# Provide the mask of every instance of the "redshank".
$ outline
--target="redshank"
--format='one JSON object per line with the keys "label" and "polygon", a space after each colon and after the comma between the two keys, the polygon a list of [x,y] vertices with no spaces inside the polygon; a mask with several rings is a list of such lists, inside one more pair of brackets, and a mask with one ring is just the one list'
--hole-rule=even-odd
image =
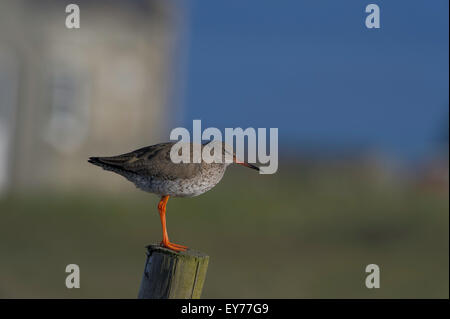
{"label": "redshank", "polygon": [[[214,187],[222,178],[228,165],[232,163],[236,163],[259,171],[259,168],[246,162],[237,160],[235,154],[223,143],[222,151],[220,163],[213,162],[209,164],[202,159],[200,163],[175,163],[171,160],[170,153],[172,146],[176,143],[171,142],[167,143],[162,143],[138,149],[134,151],[120,155],[109,157],[90,157],[88,162],[101,167],[106,170],[112,171],[124,177],[135,184],[137,188],[161,196],[158,206],[159,215],[161,220],[163,237],[161,244],[162,246],[175,251],[185,251],[188,247],[170,242],[168,235],[166,224],[166,209],[167,203],[170,197],[191,197],[201,195]],[[228,162],[224,160],[226,155],[230,155],[232,162]],[[208,143],[201,145],[202,150]],[[192,144],[189,144],[190,149],[193,150]]]}

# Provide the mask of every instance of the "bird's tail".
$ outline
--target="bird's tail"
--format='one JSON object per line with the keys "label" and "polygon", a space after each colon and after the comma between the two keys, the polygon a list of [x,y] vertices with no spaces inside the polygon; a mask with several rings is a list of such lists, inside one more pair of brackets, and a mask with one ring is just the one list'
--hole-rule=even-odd
{"label": "bird's tail", "polygon": [[89,163],[105,168],[111,168],[124,169],[124,166],[128,160],[130,159],[124,156],[114,156],[112,157],[90,157],[88,160]]}

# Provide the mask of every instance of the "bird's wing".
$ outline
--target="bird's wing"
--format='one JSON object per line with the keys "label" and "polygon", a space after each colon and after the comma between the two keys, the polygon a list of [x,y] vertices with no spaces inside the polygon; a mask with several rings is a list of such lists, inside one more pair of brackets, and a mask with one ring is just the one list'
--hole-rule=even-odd
{"label": "bird's wing", "polygon": [[173,180],[178,178],[185,179],[191,178],[199,174],[201,168],[201,164],[193,163],[173,163],[170,158],[170,151],[174,143],[162,143],[142,148],[131,152],[116,156],[108,157],[91,157],[88,162],[101,166],[108,166],[144,176],[147,176],[155,178]]}

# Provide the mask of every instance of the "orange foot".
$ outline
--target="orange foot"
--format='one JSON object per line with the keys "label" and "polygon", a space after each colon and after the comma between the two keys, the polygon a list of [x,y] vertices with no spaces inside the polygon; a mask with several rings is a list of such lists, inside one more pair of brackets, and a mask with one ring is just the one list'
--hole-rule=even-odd
{"label": "orange foot", "polygon": [[160,245],[163,247],[179,252],[177,251],[186,251],[188,247],[169,242],[170,241],[162,241]]}

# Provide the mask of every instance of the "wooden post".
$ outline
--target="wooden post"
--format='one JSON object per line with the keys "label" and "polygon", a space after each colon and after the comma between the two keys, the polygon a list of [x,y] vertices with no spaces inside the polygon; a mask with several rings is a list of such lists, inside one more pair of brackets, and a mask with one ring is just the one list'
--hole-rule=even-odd
{"label": "wooden post", "polygon": [[147,248],[147,258],[138,296],[139,299],[199,299],[201,294],[208,266],[209,256],[199,252],[188,249],[186,252],[175,252],[157,245],[149,245]]}

